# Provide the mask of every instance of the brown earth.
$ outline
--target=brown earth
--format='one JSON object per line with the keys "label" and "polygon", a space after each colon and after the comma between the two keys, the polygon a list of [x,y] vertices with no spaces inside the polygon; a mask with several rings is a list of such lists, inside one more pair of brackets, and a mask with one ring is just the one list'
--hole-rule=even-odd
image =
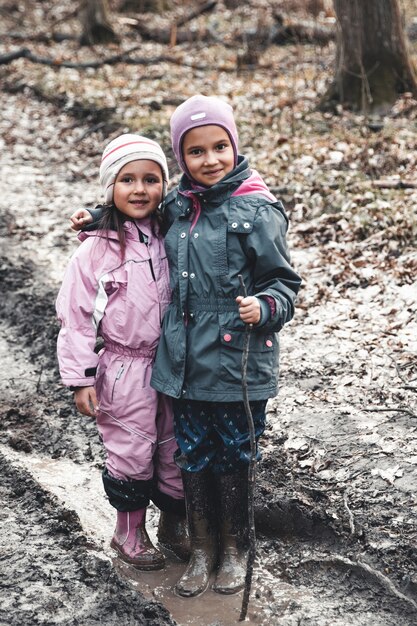
{"label": "brown earth", "polygon": [[[262,441],[263,458],[258,467],[256,510],[258,549],[248,622],[255,624],[331,626],[411,626],[417,623],[416,527],[417,439],[416,190],[410,183],[417,180],[417,103],[405,95],[375,133],[367,119],[342,110],[322,115],[314,104],[330,76],[334,49],[309,46],[273,47],[266,51],[256,72],[235,73],[236,52],[217,45],[183,45],[169,51],[173,57],[197,63],[207,69],[188,69],[163,61],[149,67],[124,63],[92,70],[44,66],[22,59],[1,67],[0,176],[2,193],[0,200],[0,376],[2,392],[0,402],[0,496],[1,626],[120,624],[227,626],[237,621],[242,596],[222,598],[210,591],[197,600],[177,599],[170,590],[183,565],[171,561],[165,573],[141,574],[119,563],[108,547],[114,516],[104,497],[99,477],[104,455],[93,423],[75,412],[70,393],[60,386],[55,354],[57,329],[53,305],[65,265],[77,243],[67,223],[74,208],[93,204],[99,197],[97,178],[99,156],[107,139],[127,130],[148,133],[169,150],[168,120],[177,102],[196,92],[223,94],[235,107],[242,149],[285,202],[290,216],[293,260],[304,281],[295,319],[282,333],[281,392],[270,404],[268,427]],[[120,47],[80,48],[75,40],[46,44],[29,38],[59,20],[65,10],[52,2],[10,5],[2,32],[18,30],[27,36],[25,44],[40,56],[65,60],[97,59],[116,53]],[[234,22],[223,8],[206,19],[223,34],[255,18],[249,9],[239,9]],[[164,47],[145,42],[140,53],[147,58],[167,53]],[[120,21],[124,50],[137,41],[133,31]],[[22,42],[4,36],[1,53],[16,50]],[[62,26],[75,33],[78,24],[69,16]],[[151,511],[150,524],[153,534],[157,513]],[[174,182],[179,174],[170,160]]]}

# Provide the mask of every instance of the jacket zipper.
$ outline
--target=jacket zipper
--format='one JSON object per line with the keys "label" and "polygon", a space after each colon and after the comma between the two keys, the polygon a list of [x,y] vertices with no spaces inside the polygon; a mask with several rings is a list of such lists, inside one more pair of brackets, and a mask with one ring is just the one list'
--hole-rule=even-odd
{"label": "jacket zipper", "polygon": [[[149,255],[150,256],[148,241],[148,239],[142,232],[138,226],[135,221],[135,225],[137,229],[140,242],[145,244],[147,246]],[[149,263],[150,269],[152,276],[154,282],[156,282],[156,279],[152,261],[151,256],[149,259]]]}

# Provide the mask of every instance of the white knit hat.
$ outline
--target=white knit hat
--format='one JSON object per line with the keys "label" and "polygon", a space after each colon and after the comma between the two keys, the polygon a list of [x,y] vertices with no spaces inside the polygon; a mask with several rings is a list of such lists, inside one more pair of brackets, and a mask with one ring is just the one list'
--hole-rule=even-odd
{"label": "white knit hat", "polygon": [[169,175],[167,161],[165,156],[160,146],[154,141],[148,138],[134,134],[123,134],[110,142],[104,150],[101,162],[99,176],[104,196],[104,202],[110,204],[113,200],[114,184],[117,176],[121,169],[128,163],[135,160],[150,160],[159,164],[163,173],[164,185],[164,196],[169,180]]}

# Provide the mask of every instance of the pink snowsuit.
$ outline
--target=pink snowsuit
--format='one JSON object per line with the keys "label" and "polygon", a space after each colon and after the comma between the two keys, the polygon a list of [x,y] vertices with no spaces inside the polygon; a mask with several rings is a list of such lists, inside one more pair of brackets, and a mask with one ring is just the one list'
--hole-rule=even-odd
{"label": "pink snowsuit", "polygon": [[[63,383],[68,386],[95,386],[99,403],[97,423],[106,451],[106,468],[109,476],[122,484],[146,486],[150,494],[152,480],[157,480],[157,490],[163,494],[163,499],[183,499],[181,475],[172,457],[177,447],[174,437],[172,410],[169,398],[156,392],[150,385],[153,362],[161,331],[161,322],[170,298],[168,266],[163,241],[152,232],[150,220],[125,221],[126,247],[123,261],[116,231],[100,231],[84,232],[79,235],[82,243],[72,257],[66,271],[56,304],[57,314],[61,324],[57,347],[60,372]],[[104,339],[104,346],[97,355],[94,351],[97,335]]]}

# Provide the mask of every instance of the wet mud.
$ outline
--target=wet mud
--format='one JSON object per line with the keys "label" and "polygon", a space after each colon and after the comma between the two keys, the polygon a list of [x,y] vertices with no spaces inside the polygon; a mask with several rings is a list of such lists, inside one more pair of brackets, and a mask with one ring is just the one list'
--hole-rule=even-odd
{"label": "wet mud", "polygon": [[[8,190],[0,216],[1,257],[0,262],[0,500],[1,626],[63,625],[136,625],[229,626],[238,620],[242,594],[225,598],[209,590],[198,599],[177,598],[171,588],[185,565],[171,560],[164,572],[143,573],[121,563],[108,547],[114,523],[113,512],[105,500],[100,480],[104,454],[93,422],[75,412],[71,394],[60,386],[55,355],[56,326],[54,302],[63,268],[76,243],[68,227],[68,194],[83,200],[85,182],[65,179],[65,148],[55,145],[60,156],[54,174],[63,184],[38,179],[42,166],[22,170],[20,182],[26,186],[25,204],[17,186],[10,186],[10,155],[0,154],[1,181]],[[323,366],[318,383],[314,361],[301,365],[300,352],[320,355],[320,338],[300,338],[302,319],[284,332],[282,394],[269,405],[268,426],[262,441],[263,458],[257,469],[256,510],[257,554],[247,623],[283,626],[414,626],[417,622],[416,474],[415,465],[416,426],[405,414],[395,420],[376,414],[364,420],[358,413],[324,400],[317,391],[351,366],[341,353]],[[9,95],[2,108],[18,108],[30,116],[30,106],[16,94],[11,105]],[[70,118],[61,119],[51,106],[47,112],[63,129],[71,123]],[[154,538],[157,513],[152,511],[149,519],[150,533]],[[51,197],[62,212],[44,211]],[[14,155],[16,172],[23,163]]]}

